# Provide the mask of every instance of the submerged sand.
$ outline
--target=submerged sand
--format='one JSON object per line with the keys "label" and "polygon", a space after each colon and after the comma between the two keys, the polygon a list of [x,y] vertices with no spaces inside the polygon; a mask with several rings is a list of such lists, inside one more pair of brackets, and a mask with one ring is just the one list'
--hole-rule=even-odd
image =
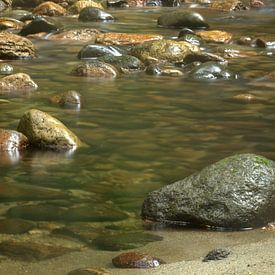
{"label": "submerged sand", "polygon": [[[111,259],[122,252],[97,251],[86,247],[79,252],[75,252],[59,257],[53,259],[30,263],[19,261],[14,261],[0,255],[0,274],[19,275],[23,274],[40,275],[65,275],[70,271],[82,267],[96,266],[106,268],[113,274],[131,274],[135,275],[144,274],[154,274],[213,275],[275,275],[275,233],[261,230],[255,230],[240,232],[233,232],[191,231],[171,231],[153,232],[164,237],[163,241],[151,243],[143,247],[135,250],[149,253],[164,260],[168,263],[153,269],[119,269],[112,266]],[[203,257],[212,249],[221,247],[228,248],[232,251],[228,258],[218,261],[202,262]]]}

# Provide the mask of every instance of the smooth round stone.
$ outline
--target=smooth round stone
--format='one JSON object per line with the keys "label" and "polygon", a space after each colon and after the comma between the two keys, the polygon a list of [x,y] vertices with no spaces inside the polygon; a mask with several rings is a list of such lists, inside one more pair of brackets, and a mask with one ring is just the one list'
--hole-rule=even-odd
{"label": "smooth round stone", "polygon": [[179,68],[169,65],[164,65],[152,64],[154,65],[149,65],[146,70],[146,74],[147,73],[151,75],[164,76],[176,77],[179,77],[184,75],[183,71]]}
{"label": "smooth round stone", "polygon": [[9,75],[13,73],[13,66],[9,64],[0,64],[0,74],[5,75]]}
{"label": "smooth round stone", "polygon": [[59,29],[57,25],[52,23],[46,19],[40,16],[38,16],[28,24],[23,27],[19,34],[23,36],[26,36],[30,34],[34,34],[43,32],[47,33],[51,32],[56,31]]}
{"label": "smooth round stone", "polygon": [[63,107],[70,108],[75,108],[79,109],[81,106],[81,95],[77,92],[73,90],[71,90],[67,92],[62,94],[60,99],[59,101],[59,105]]}
{"label": "smooth round stone", "polygon": [[183,35],[179,38],[177,39],[180,41],[185,41],[190,43],[194,45],[200,46],[203,42],[203,40],[201,38],[194,34],[186,34],[184,35]]}
{"label": "smooth round stone", "polygon": [[0,129],[0,152],[3,151],[18,151],[26,149],[26,148],[29,144],[27,137],[21,133],[18,132],[13,130]]}
{"label": "smooth round stone", "polygon": [[106,55],[106,54],[114,56],[120,56],[122,55],[118,48],[117,48],[113,46],[109,46],[93,44],[91,44],[83,47],[78,54],[78,58],[81,59],[95,58],[98,57]]}
{"label": "smooth round stone", "polygon": [[123,253],[119,255],[112,259],[112,262],[115,267],[122,268],[153,268],[165,263],[163,260],[157,258],[145,253],[139,252],[126,252],[128,253]]}
{"label": "smooth round stone", "polygon": [[231,33],[223,31],[216,30],[213,30],[209,31],[201,31],[196,33],[196,35],[200,37],[202,39],[207,42],[220,43],[229,43],[232,38],[233,35]]}
{"label": "smooth round stone", "polygon": [[196,79],[206,80],[223,79],[235,79],[236,75],[227,69],[226,66],[216,62],[213,62],[209,61],[211,62],[206,62],[195,68],[190,72],[191,77],[195,78]]}
{"label": "smooth round stone", "polygon": [[71,13],[74,14],[78,14],[85,8],[89,7],[94,8],[98,8],[103,10],[104,9],[103,5],[99,2],[94,1],[90,0],[85,0],[83,1],[81,0],[76,2],[67,10]]}
{"label": "smooth round stone", "polygon": [[163,238],[159,236],[141,232],[132,232],[128,233],[124,233],[106,234],[106,233],[94,239],[92,245],[101,250],[114,251],[124,250],[136,248],[141,247],[145,245],[150,242],[159,241],[163,239]]}
{"label": "smooth round stone", "polygon": [[109,64],[97,60],[93,60],[88,63],[78,65],[75,69],[72,70],[72,74],[76,76],[79,76],[93,78],[115,78],[117,75],[117,71],[115,67]]}
{"label": "smooth round stone", "polygon": [[114,56],[112,55],[105,55],[97,59],[99,60],[108,63],[114,66],[118,70],[123,73],[129,73],[136,72],[144,70],[145,67],[143,63],[137,58],[133,56],[129,55]]}
{"label": "smooth round stone", "polygon": [[0,233],[3,234],[22,234],[27,232],[35,227],[35,223],[28,221],[20,219],[4,219],[0,220]]}
{"label": "smooth round stone", "polygon": [[173,12],[165,13],[158,18],[158,25],[166,27],[184,27],[192,29],[204,29],[209,28],[209,26],[205,21],[205,20],[202,15],[196,12],[186,11],[175,11]]}
{"label": "smooth round stone", "polygon": [[0,30],[3,31],[1,30],[12,29],[21,29],[23,27],[23,23],[20,21],[13,18],[9,18],[4,17],[0,18]]}
{"label": "smooth round stone", "polygon": [[95,267],[87,267],[85,268],[80,268],[69,272],[67,275],[111,275],[111,273],[107,270],[103,268]]}
{"label": "smooth round stone", "polygon": [[79,21],[87,22],[88,21],[107,21],[114,20],[114,17],[110,14],[100,9],[91,7],[87,7],[83,9],[82,9],[78,17]]}

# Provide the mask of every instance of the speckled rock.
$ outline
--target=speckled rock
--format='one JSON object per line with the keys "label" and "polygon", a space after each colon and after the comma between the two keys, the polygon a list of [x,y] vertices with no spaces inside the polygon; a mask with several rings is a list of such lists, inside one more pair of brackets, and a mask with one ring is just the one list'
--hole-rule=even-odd
{"label": "speckled rock", "polygon": [[133,56],[129,55],[113,56],[115,55],[105,55],[97,59],[104,62],[105,62],[114,66],[119,71],[123,73],[132,73],[136,72],[143,71],[145,68],[144,64],[137,58]]}
{"label": "speckled rock", "polygon": [[87,7],[97,8],[103,10],[104,8],[101,3],[90,0],[88,1],[84,0],[86,1],[78,1],[71,6],[68,10],[70,13],[75,14],[79,14],[81,11],[82,10]]}
{"label": "speckled rock", "polygon": [[99,30],[95,29],[72,29],[74,30],[63,31],[59,33],[55,33],[48,36],[47,38],[48,40],[59,41],[79,41],[84,42],[95,43],[97,35],[101,33]]}
{"label": "speckled rock", "polygon": [[62,94],[59,101],[59,105],[63,107],[69,108],[73,108],[80,109],[81,105],[81,95],[77,91],[71,90]]}
{"label": "speckled rock", "polygon": [[157,258],[145,253],[139,252],[126,252],[128,253],[123,253],[119,255],[112,259],[112,262],[115,267],[122,268],[153,268],[165,263],[163,260]]}
{"label": "speckled rock", "polygon": [[29,144],[27,137],[23,135],[23,134],[13,130],[0,129],[0,152],[3,151],[11,151],[24,150]]}
{"label": "speckled rock", "polygon": [[229,43],[232,38],[232,34],[224,31],[214,30],[210,30],[212,31],[201,31],[196,33],[196,35],[197,35],[203,39],[203,40],[207,42],[222,43]]}
{"label": "speckled rock", "polygon": [[90,45],[86,45],[79,51],[78,56],[79,59],[88,59],[103,56],[109,54],[107,55],[117,56],[121,56],[122,54],[118,48],[113,46],[109,46],[93,44],[88,44]]}
{"label": "speckled rock", "polygon": [[96,41],[97,43],[107,45],[134,45],[143,43],[147,41],[158,40],[163,39],[163,35],[149,34],[141,34],[121,33],[103,33],[99,35],[98,34]]}
{"label": "speckled rock", "polygon": [[205,21],[205,20],[202,15],[196,12],[183,10],[184,11],[180,11],[168,12],[162,15],[158,18],[158,25],[166,27],[184,27],[192,29],[202,29],[209,28],[209,26]]}
{"label": "speckled rock", "polygon": [[146,219],[168,222],[173,222],[177,223],[185,222],[197,225],[204,225],[236,229],[261,226],[275,220],[275,188],[274,184],[275,176],[275,162],[264,157],[252,154],[241,154],[226,158],[207,167],[198,173],[193,174],[186,178],[173,184],[165,186],[159,190],[149,193],[144,202],[142,209],[142,217]]}
{"label": "speckled rock", "polygon": [[23,27],[19,34],[23,36],[26,36],[31,34],[42,33],[47,33],[55,31],[56,31],[60,28],[55,24],[53,23],[41,16],[36,16],[32,21]]}
{"label": "speckled rock", "polygon": [[111,273],[107,270],[103,268],[95,267],[87,267],[85,268],[80,268],[69,272],[67,275],[111,275]]}
{"label": "speckled rock", "polygon": [[172,63],[175,62],[182,62],[190,54],[195,54],[200,52],[200,48],[196,46],[184,41],[165,40],[152,41],[148,42],[132,47],[130,53],[138,58],[146,64],[152,61],[167,61]]}
{"label": "speckled rock", "polygon": [[98,21],[110,21],[114,20],[114,17],[109,13],[108,13],[101,9],[97,8],[89,7],[85,7],[87,8],[82,9],[79,14],[78,20],[83,22]]}
{"label": "speckled rock", "polygon": [[0,78],[0,94],[6,94],[14,92],[21,92],[32,91],[36,89],[37,89],[38,85],[32,80],[30,76],[24,73],[16,73],[18,74],[13,74]]}
{"label": "speckled rock", "polygon": [[33,43],[28,39],[11,33],[5,32],[0,32],[0,59],[18,59],[31,58],[35,57],[35,49]]}
{"label": "speckled rock", "polygon": [[221,260],[227,258],[231,253],[232,252],[228,249],[222,248],[218,248],[216,249],[215,249],[211,251],[204,257],[203,262],[206,262],[216,260]]}
{"label": "speckled rock", "polygon": [[23,22],[20,21],[13,18],[1,17],[0,20],[0,30],[3,31],[1,30],[12,29],[21,29],[23,26],[24,25]]}
{"label": "speckled rock", "polygon": [[72,72],[73,75],[78,76],[93,78],[115,78],[117,75],[117,71],[115,67],[109,64],[97,60],[93,60],[93,61],[78,65]]}
{"label": "speckled rock", "polygon": [[2,63],[0,66],[0,74],[3,75],[9,75],[13,73],[13,69],[14,70],[12,65],[6,63]]}
{"label": "speckled rock", "polygon": [[27,136],[29,140],[31,145],[36,146],[42,148],[56,150],[63,150],[74,149],[82,145],[81,141],[79,140],[77,136],[68,129],[65,125],[55,118],[44,112],[35,109],[31,109],[24,114],[20,120],[17,130],[21,132]]}
{"label": "speckled rock", "polygon": [[111,273],[107,270],[103,268],[87,267],[86,268],[82,268],[74,270],[68,273],[67,275],[110,275]]}
{"label": "speckled rock", "polygon": [[213,1],[209,6],[209,8],[210,8],[221,11],[233,11],[248,10],[249,8],[243,1],[237,0],[225,0],[227,1],[221,0],[215,0],[217,1]]}
{"label": "speckled rock", "polygon": [[66,14],[66,10],[61,6],[60,5],[50,1],[46,1],[48,2],[45,2],[36,7],[33,11],[33,14],[41,15],[52,16],[62,16]]}
{"label": "speckled rock", "polygon": [[21,234],[25,233],[34,228],[36,224],[33,222],[20,219],[1,219],[0,222],[0,234]]}
{"label": "speckled rock", "polygon": [[15,241],[9,240],[11,241],[4,241],[0,243],[0,255],[4,255],[16,260],[31,261],[48,259],[60,256],[77,250],[79,249],[74,249],[70,248],[47,244],[37,243],[29,241]]}

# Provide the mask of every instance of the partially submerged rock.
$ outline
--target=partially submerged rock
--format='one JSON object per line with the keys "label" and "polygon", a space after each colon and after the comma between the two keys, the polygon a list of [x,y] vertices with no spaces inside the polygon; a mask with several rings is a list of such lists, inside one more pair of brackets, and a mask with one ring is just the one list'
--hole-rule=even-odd
{"label": "partially submerged rock", "polygon": [[150,41],[163,39],[163,35],[149,34],[145,34],[125,33],[118,33],[112,32],[114,33],[103,33],[97,36],[96,42],[100,44],[109,45],[134,45],[143,43],[147,41]]}
{"label": "partially submerged rock", "polygon": [[88,7],[97,8],[103,10],[104,8],[101,3],[95,1],[89,0],[83,0],[85,1],[80,0],[82,1],[77,1],[67,10],[71,13],[75,14],[79,14],[83,9]]}
{"label": "partially submerged rock", "polygon": [[122,54],[118,48],[113,46],[109,46],[93,44],[88,44],[90,45],[86,45],[79,51],[78,56],[79,59],[85,59],[94,58],[106,55],[119,56],[123,55]]}
{"label": "partially submerged rock", "polygon": [[24,73],[16,73],[18,74],[13,74],[0,78],[0,94],[8,94],[14,92],[22,92],[31,91],[37,89],[38,85],[32,80],[30,76]]}
{"label": "partially submerged rock", "polygon": [[80,268],[69,272],[67,275],[111,275],[111,273],[107,270],[103,268],[93,267],[86,267],[84,268]]}
{"label": "partially submerged rock", "polygon": [[59,150],[64,150],[75,149],[83,144],[80,141],[77,136],[68,129],[65,125],[55,118],[44,112],[36,109],[31,109],[24,114],[20,120],[17,130],[27,136],[29,140],[31,145],[42,148],[46,149]]}
{"label": "partially submerged rock", "polygon": [[27,137],[21,133],[18,132],[13,130],[0,129],[0,152],[3,151],[18,151],[26,149],[26,148],[29,144]]}
{"label": "partially submerged rock", "polygon": [[0,59],[18,59],[31,58],[35,57],[35,49],[33,43],[28,39],[18,35],[6,32],[0,32]]}
{"label": "partially submerged rock", "polygon": [[36,7],[33,11],[33,13],[38,15],[55,16],[63,16],[66,14],[66,10],[63,7],[56,3],[50,1],[46,1],[48,2],[45,2]]}
{"label": "partially submerged rock", "polygon": [[115,67],[110,64],[97,60],[92,60],[89,62],[78,65],[75,69],[72,70],[72,74],[76,76],[79,76],[93,78],[115,78],[117,75],[117,71]]}
{"label": "partially submerged rock", "polygon": [[3,31],[1,30],[12,29],[21,29],[23,26],[24,25],[23,22],[20,21],[13,18],[1,17],[0,20],[0,30]]}
{"label": "partially submerged rock", "polygon": [[180,11],[168,12],[162,15],[158,18],[158,25],[166,27],[184,27],[192,29],[204,29],[209,28],[209,26],[206,22],[202,15],[196,12],[191,11],[187,11],[183,10],[185,11]]}
{"label": "partially submerged rock", "polygon": [[228,249],[224,248],[218,248],[216,249],[215,249],[211,251],[204,257],[203,262],[206,262],[216,260],[221,260],[227,258],[231,253],[232,252]]}
{"label": "partially submerged rock", "polygon": [[128,253],[123,253],[119,255],[112,259],[112,262],[115,267],[122,268],[153,268],[165,263],[164,261],[158,258],[152,256],[148,254],[140,252],[126,252]]}
{"label": "partially submerged rock", "polygon": [[153,60],[158,61],[165,61],[173,63],[174,62],[183,62],[186,57],[191,54],[195,54],[200,52],[200,48],[196,46],[184,41],[165,40],[152,41],[148,42],[132,47],[131,54],[135,56],[145,63],[149,63]]}
{"label": "partially submerged rock", "polygon": [[0,222],[0,234],[21,234],[25,233],[34,228],[36,224],[34,222],[28,221],[21,219],[1,219]]}
{"label": "partially submerged rock", "polygon": [[86,7],[80,11],[79,18],[78,16],[79,21],[87,22],[90,21],[110,21],[114,20],[114,17],[109,13],[108,13],[101,9],[97,8],[90,7]]}
{"label": "partially submerged rock", "polygon": [[222,43],[229,43],[229,42],[232,38],[232,34],[224,31],[214,30],[210,30],[212,31],[202,31],[195,33],[205,41],[207,42]]}
{"label": "partially submerged rock", "polygon": [[237,0],[217,0],[215,1],[214,1],[209,5],[209,9],[210,8],[221,11],[234,11],[247,10],[250,8],[243,2],[245,1]]}
{"label": "partially submerged rock", "polygon": [[190,223],[194,225],[200,225],[238,229],[242,228],[262,226],[275,219],[275,162],[264,157],[252,154],[241,154],[229,157],[208,166],[201,171],[173,184],[165,186],[159,190],[151,192],[146,198],[143,204],[142,213],[143,218],[157,221],[181,223]]}

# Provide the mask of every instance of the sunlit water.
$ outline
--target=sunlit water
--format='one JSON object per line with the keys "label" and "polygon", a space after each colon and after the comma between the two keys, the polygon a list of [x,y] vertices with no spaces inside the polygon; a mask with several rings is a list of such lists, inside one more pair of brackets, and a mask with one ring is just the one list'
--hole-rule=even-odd
{"label": "sunlit water", "polygon": [[[262,155],[275,160],[274,146],[275,138],[274,115],[275,96],[274,92],[275,82],[262,82],[258,86],[256,80],[275,69],[274,57],[275,51],[271,49],[252,49],[257,55],[249,57],[229,60],[229,68],[240,76],[237,80],[204,82],[181,78],[151,76],[141,73],[120,76],[112,80],[88,80],[84,78],[71,76],[70,71],[80,61],[75,57],[84,44],[62,43],[47,41],[34,41],[37,48],[38,58],[33,60],[9,62],[15,67],[15,71],[29,73],[39,86],[37,91],[23,96],[6,98],[9,102],[0,102],[0,128],[16,129],[19,119],[27,109],[36,108],[45,111],[59,119],[81,138],[90,147],[77,150],[75,153],[60,154],[52,152],[28,151],[22,155],[2,156],[0,173],[2,189],[6,184],[48,187],[67,195],[65,199],[37,199],[35,192],[25,197],[13,197],[0,204],[0,211],[4,218],[8,209],[17,205],[34,205],[39,204],[62,207],[70,209],[81,206],[92,209],[114,209],[125,214],[129,217],[119,222],[102,221],[101,231],[108,234],[130,232],[149,232],[143,226],[139,216],[143,200],[148,192],[185,177],[209,164],[233,154],[248,152]],[[176,37],[179,29],[167,29],[157,27],[156,21],[159,15],[172,9],[159,8],[155,9],[144,9],[108,10],[118,19],[112,23],[78,23],[77,18],[58,18],[68,28],[77,27],[90,27],[108,31],[164,34],[168,37]],[[204,9],[199,10],[207,19],[213,29],[231,31],[235,37],[246,35],[269,38],[274,42],[274,7],[257,11],[234,13],[210,12]],[[50,102],[49,97],[73,89],[82,94],[83,105],[80,110],[63,109]],[[81,221],[91,224],[94,220],[79,220],[75,217],[51,219],[50,215],[39,220],[59,226]],[[244,104],[230,99],[234,96],[250,92],[264,100]],[[217,233],[218,240],[223,240],[223,233]],[[168,240],[176,232],[168,232]],[[253,238],[264,232],[252,233]],[[169,256],[169,261],[181,259]],[[36,222],[38,218],[28,217]],[[211,234],[203,231],[199,234]],[[215,240],[215,231],[211,236]]]}

